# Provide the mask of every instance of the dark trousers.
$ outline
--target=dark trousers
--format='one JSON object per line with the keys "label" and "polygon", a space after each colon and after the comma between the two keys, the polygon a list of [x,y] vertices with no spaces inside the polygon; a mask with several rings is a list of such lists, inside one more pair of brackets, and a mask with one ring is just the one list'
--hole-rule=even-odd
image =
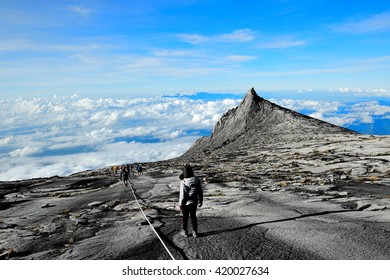
{"label": "dark trousers", "polygon": [[183,230],[187,231],[188,227],[188,224],[189,216],[191,217],[192,227],[193,231],[197,232],[198,228],[197,219],[196,215],[197,205],[196,203],[191,203],[193,204],[183,206],[182,209],[183,218],[182,223]]}

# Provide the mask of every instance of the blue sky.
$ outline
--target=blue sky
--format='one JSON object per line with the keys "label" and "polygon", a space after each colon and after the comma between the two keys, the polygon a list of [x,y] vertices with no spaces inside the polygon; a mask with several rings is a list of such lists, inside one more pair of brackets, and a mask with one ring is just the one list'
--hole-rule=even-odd
{"label": "blue sky", "polygon": [[77,93],[89,96],[152,96],[185,92],[244,92],[252,86],[259,90],[270,91],[308,89],[324,90],[335,89],[390,89],[390,2],[385,0],[359,1],[322,0],[316,1],[271,0],[257,1],[200,1],[192,0],[172,1],[168,0],[152,1],[82,1],[2,0],[0,4],[0,97],[66,95]]}

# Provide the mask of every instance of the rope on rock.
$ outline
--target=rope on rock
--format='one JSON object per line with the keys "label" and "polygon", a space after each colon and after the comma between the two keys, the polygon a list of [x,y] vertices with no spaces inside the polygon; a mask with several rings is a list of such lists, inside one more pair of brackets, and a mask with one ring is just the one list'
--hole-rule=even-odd
{"label": "rope on rock", "polygon": [[165,244],[162,239],[152,225],[142,209],[142,208],[138,200],[134,191],[133,183],[129,182],[129,184],[133,194],[135,200],[144,217],[154,232],[162,244],[165,249],[172,259],[172,260],[176,260],[175,259]]}

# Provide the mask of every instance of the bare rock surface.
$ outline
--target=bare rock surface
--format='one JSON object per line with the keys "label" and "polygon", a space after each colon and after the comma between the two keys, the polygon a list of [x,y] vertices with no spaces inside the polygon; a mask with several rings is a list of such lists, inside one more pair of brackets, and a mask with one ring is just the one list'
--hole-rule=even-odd
{"label": "bare rock surface", "polygon": [[[201,138],[184,156],[170,160],[144,164],[144,175],[138,176],[132,174],[130,180],[143,211],[170,251],[176,259],[390,259],[390,137],[378,137],[363,135],[284,109],[261,98],[251,89],[240,106],[226,113],[216,126],[211,137]],[[83,172],[66,177],[43,178],[14,182],[0,182],[0,259],[170,259],[168,254],[144,218],[134,198],[130,187],[124,187],[118,176],[109,168]],[[190,162],[203,182],[204,192],[204,206],[198,209],[199,238],[180,236],[181,214],[177,209],[181,168],[185,162]]]}

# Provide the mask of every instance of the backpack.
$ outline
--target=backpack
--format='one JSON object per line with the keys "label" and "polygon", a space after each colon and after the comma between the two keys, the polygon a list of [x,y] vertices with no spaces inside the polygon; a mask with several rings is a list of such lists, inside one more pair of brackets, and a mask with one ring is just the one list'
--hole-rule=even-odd
{"label": "backpack", "polygon": [[183,182],[184,188],[184,201],[185,203],[189,200],[196,202],[198,201],[198,195],[200,186],[200,182],[199,179],[195,179],[197,180],[188,185],[184,183]]}

